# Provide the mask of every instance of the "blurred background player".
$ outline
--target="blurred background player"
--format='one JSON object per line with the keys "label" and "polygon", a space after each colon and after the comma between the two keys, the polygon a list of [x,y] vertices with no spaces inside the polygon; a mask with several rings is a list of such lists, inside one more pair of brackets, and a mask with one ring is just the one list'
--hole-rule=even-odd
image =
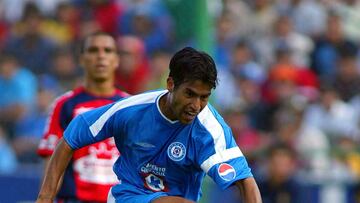
{"label": "blurred background player", "polygon": [[[119,62],[117,47],[114,39],[109,34],[101,32],[97,32],[86,37],[81,48],[80,63],[85,72],[84,79],[84,85],[62,95],[54,102],[45,133],[43,138],[40,143],[38,150],[38,154],[46,159],[45,164],[47,165],[48,161],[64,131],[72,119],[76,116],[89,110],[115,101],[128,95],[114,87],[114,74]],[[73,155],[72,160],[63,177],[63,182],[57,197],[59,201],[66,202],[82,202],[86,201],[97,202],[106,202],[108,191],[111,186],[118,182],[115,175],[112,171],[112,166],[119,155],[119,153],[115,146],[114,140],[111,138],[98,143],[77,150]]]}

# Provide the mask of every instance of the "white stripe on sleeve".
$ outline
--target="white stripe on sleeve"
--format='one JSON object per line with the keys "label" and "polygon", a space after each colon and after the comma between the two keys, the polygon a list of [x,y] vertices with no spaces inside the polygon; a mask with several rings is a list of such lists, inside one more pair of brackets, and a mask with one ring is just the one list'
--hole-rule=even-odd
{"label": "white stripe on sleeve", "polygon": [[203,126],[209,131],[214,141],[215,149],[216,153],[222,151],[226,149],[226,144],[225,140],[224,131],[222,127],[215,117],[207,105],[199,114],[198,117]]}
{"label": "white stripe on sleeve", "polygon": [[211,156],[201,164],[201,167],[204,172],[208,173],[208,172],[211,168],[213,166],[219,163],[225,162],[229,160],[243,156],[243,155],[240,149],[237,146],[223,151],[222,152],[218,152],[215,154]]}
{"label": "white stripe on sleeve", "polygon": [[243,155],[241,151],[238,147],[234,147],[229,149],[226,149],[226,142],[223,128],[219,122],[211,111],[208,106],[206,106],[199,115],[198,117],[203,126],[209,131],[213,139],[214,143],[215,154],[210,157],[201,164],[201,168],[207,173],[213,165],[230,160],[231,159],[239,157]]}
{"label": "white stripe on sleeve", "polygon": [[146,93],[141,94],[130,97],[115,103],[115,104],[104,113],[102,114],[98,120],[97,120],[89,127],[93,137],[96,137],[101,130],[108,119],[114,114],[118,111],[127,107],[142,104],[152,103],[156,101],[157,96],[167,91],[168,90],[163,90],[165,91],[158,91]]}

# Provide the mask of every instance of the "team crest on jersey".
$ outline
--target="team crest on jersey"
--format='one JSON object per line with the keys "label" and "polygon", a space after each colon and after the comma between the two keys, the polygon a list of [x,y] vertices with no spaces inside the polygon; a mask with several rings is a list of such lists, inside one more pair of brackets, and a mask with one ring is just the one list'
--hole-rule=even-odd
{"label": "team crest on jersey", "polygon": [[226,163],[222,163],[218,168],[218,173],[221,178],[226,181],[230,181],[234,179],[236,176],[236,172],[234,168],[230,165]]}
{"label": "team crest on jersey", "polygon": [[185,144],[183,144],[179,142],[174,142],[169,145],[167,152],[169,158],[174,161],[180,161],[185,157],[186,153],[186,149],[184,145]]}
{"label": "team crest on jersey", "polygon": [[168,189],[166,187],[162,178],[157,176],[153,174],[146,174],[145,178],[145,187],[155,192],[163,191],[167,191]]}

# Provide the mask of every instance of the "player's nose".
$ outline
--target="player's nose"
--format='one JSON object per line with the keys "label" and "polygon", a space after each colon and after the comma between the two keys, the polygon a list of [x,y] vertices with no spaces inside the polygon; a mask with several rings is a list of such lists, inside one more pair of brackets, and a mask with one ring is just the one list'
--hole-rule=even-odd
{"label": "player's nose", "polygon": [[198,97],[194,97],[191,102],[191,105],[192,111],[197,112],[199,112],[201,108],[201,99]]}

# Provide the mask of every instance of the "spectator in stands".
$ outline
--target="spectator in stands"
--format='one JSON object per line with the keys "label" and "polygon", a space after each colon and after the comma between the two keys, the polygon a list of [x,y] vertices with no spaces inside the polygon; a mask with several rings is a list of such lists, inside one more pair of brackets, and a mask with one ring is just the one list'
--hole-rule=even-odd
{"label": "spectator in stands", "polygon": [[359,128],[358,124],[359,122],[357,112],[352,105],[349,104],[340,99],[339,94],[331,83],[329,84],[323,84],[320,88],[320,94],[317,102],[311,105],[307,108],[306,113],[304,118],[304,122],[308,125],[313,126],[321,130],[326,133],[330,140],[332,141],[342,136],[359,136]]}
{"label": "spectator in stands", "polygon": [[289,50],[291,57],[292,63],[301,68],[309,68],[309,55],[313,48],[313,42],[311,38],[303,34],[296,31],[293,26],[293,22],[291,16],[285,15],[280,15],[277,19],[274,25],[274,33],[272,39],[273,43],[274,51],[280,46],[287,46]]}
{"label": "spectator in stands", "polygon": [[358,182],[355,186],[353,191],[352,196],[354,202],[360,202],[360,182]]}
{"label": "spectator in stands", "polygon": [[135,36],[123,36],[118,38],[118,43],[120,58],[119,68],[117,70],[115,77],[115,82],[118,86],[126,91],[131,94],[135,94],[144,91],[148,80],[149,80],[149,67],[148,60],[145,53],[145,49],[143,41],[139,38]]}
{"label": "spectator in stands", "polygon": [[357,61],[358,49],[357,47],[351,44],[344,44],[338,48],[338,56],[336,69],[336,73],[334,81],[334,86],[339,95],[341,99],[347,102],[354,98],[354,97],[360,93],[360,74],[358,65]]}
{"label": "spectator in stands", "polygon": [[52,16],[54,18],[46,18],[42,24],[42,33],[47,37],[51,39],[56,43],[61,46],[65,46],[70,44],[71,42],[75,40],[78,34],[79,24],[79,12],[74,5],[69,2],[64,1],[59,3],[56,8]]}
{"label": "spectator in stands", "polygon": [[[288,7],[282,12],[290,15],[293,20],[295,30],[300,33],[304,34],[312,38],[316,38],[324,32],[326,25],[327,11],[325,5],[319,1],[309,0],[290,0]],[[284,3],[279,1],[277,6],[284,6]]]}
{"label": "spectator in stands", "polygon": [[231,51],[233,48],[238,38],[238,36],[236,30],[237,26],[237,22],[235,18],[235,14],[233,14],[228,12],[224,12],[219,16],[217,17],[216,22],[216,42],[214,51],[215,61],[221,72],[223,68],[224,69],[226,70],[230,69],[231,65]]}
{"label": "spectator in stands", "polygon": [[0,127],[0,175],[9,174],[15,171],[17,167],[18,164],[15,153],[12,148],[8,140],[8,136],[1,126]]}
{"label": "spectator in stands", "polygon": [[0,124],[4,129],[6,133],[12,137],[14,136],[14,129],[20,120],[33,108],[36,101],[37,87],[37,80],[33,73],[25,68],[20,66],[15,56],[3,52],[0,56],[0,120]]}
{"label": "spectator in stands", "polygon": [[[220,14],[218,16],[218,23],[222,24],[224,29],[221,28],[217,34],[223,36],[225,35],[225,38],[232,38],[243,39],[248,37],[252,34],[254,34],[253,30],[252,30],[254,26],[253,22],[259,20],[259,18],[253,18],[256,14],[256,8],[252,7],[249,1],[225,0],[223,3],[223,7]],[[264,9],[265,14],[267,9]],[[220,22],[226,23],[224,24]]]}
{"label": "spectator in stands", "polygon": [[357,46],[344,35],[343,30],[343,25],[341,20],[339,16],[334,13],[330,13],[327,19],[327,24],[325,33],[316,40],[314,49],[311,55],[311,68],[318,74],[321,79],[329,80],[333,80],[335,76],[336,72],[337,60],[339,56],[338,48],[342,46]]}
{"label": "spectator in stands", "polygon": [[360,27],[358,26],[360,22],[360,16],[358,12],[360,8],[360,1],[356,0],[346,0],[342,1],[332,1],[331,7],[340,17],[341,19],[346,37],[358,43],[360,42]]}
{"label": "spectator in stands", "polygon": [[224,110],[227,108],[231,109],[235,106],[241,105],[247,109],[254,104],[258,103],[259,96],[258,91],[260,88],[261,83],[265,81],[266,77],[266,73],[264,68],[255,61],[254,54],[249,44],[243,41],[238,41],[234,47],[231,51],[231,66],[227,69],[219,69],[219,77],[221,81],[218,88],[215,91],[215,102],[219,109]]}
{"label": "spectator in stands", "polygon": [[289,58],[290,56],[288,51],[280,49],[276,53],[276,61],[269,71],[267,80],[263,84],[261,87],[261,97],[259,104],[261,104],[257,105],[256,116],[255,127],[261,130],[270,131],[270,132],[274,130],[274,114],[283,104],[287,103],[290,98],[298,93],[298,87],[297,80],[299,75],[298,70],[293,64],[288,62],[290,60],[283,58]]}
{"label": "spectator in stands", "polygon": [[32,3],[28,3],[25,8],[22,20],[18,26],[18,32],[11,35],[5,46],[4,50],[13,54],[19,61],[23,65],[34,73],[38,74],[50,72],[49,71],[51,64],[51,60],[52,56],[55,46],[53,42],[47,38],[42,35],[41,30],[41,25],[43,21],[43,17],[36,5]]}
{"label": "spectator in stands", "polygon": [[270,0],[256,0],[252,1],[249,1],[250,6],[251,10],[249,19],[251,23],[251,30],[249,34],[250,36],[255,38],[258,37],[263,37],[271,33],[272,27],[277,18],[278,14],[275,9],[276,9],[274,5]]}
{"label": "spectator in stands", "polygon": [[150,66],[150,70],[149,79],[146,86],[146,89],[158,89],[163,87],[166,83],[168,72],[169,72],[168,65],[170,62],[171,56],[168,52],[161,50],[157,51],[155,51],[150,57],[149,62]]}
{"label": "spectator in stands", "polygon": [[51,77],[57,82],[61,89],[61,93],[68,91],[72,89],[79,84],[81,80],[80,76],[82,72],[81,68],[78,67],[74,58],[73,52],[68,47],[64,47],[56,50],[54,56],[53,55],[52,66],[50,72],[48,75]]}
{"label": "spectator in stands", "polygon": [[296,173],[297,161],[297,155],[292,149],[287,146],[283,144],[277,144],[272,146],[267,153],[266,169],[267,172],[263,180],[259,181],[259,188],[261,192],[263,203],[298,203],[302,202],[300,190],[301,186],[297,179],[295,177]]}
{"label": "spectator in stands", "polygon": [[[353,179],[358,180],[360,179],[360,152],[358,147],[360,143],[360,141],[359,137],[345,136],[340,136],[333,141],[337,143],[336,144],[333,148],[334,153],[337,160],[344,165],[344,166],[348,171],[347,175]],[[354,183],[350,180],[346,180],[352,183]]]}
{"label": "spectator in stands", "polygon": [[117,35],[117,22],[121,15],[122,17],[123,9],[122,4],[114,0],[78,0],[74,1],[76,5],[80,12],[81,18],[86,19],[93,19],[99,27],[99,31],[103,31],[109,33],[114,36]]}
{"label": "spectator in stands", "polygon": [[274,4],[272,4],[270,0],[255,0],[253,1],[248,1],[251,5],[251,10],[249,19],[251,27],[248,36],[251,43],[254,47],[259,58],[259,63],[267,68],[273,61],[273,59],[271,46],[265,46],[263,44],[272,43],[272,38],[273,26],[277,19],[279,14],[277,12]]}
{"label": "spectator in stands", "polygon": [[22,163],[40,163],[41,159],[36,153],[37,149],[45,128],[49,109],[52,102],[55,98],[59,92],[59,88],[57,83],[52,78],[45,75],[39,76],[39,87],[38,89],[36,103],[33,108],[30,109],[28,114],[21,119],[15,129],[15,135],[12,141],[12,145],[18,159]]}
{"label": "spectator in stands", "polygon": [[134,35],[140,38],[144,43],[146,53],[149,57],[154,51],[161,49],[165,49],[169,47],[171,43],[172,29],[172,22],[168,12],[163,5],[162,1],[140,1],[133,3],[134,5],[128,7],[128,8],[121,17],[118,24],[118,30],[121,35]]}
{"label": "spectator in stands", "polygon": [[305,109],[306,110],[308,99],[304,96],[300,94],[293,95],[287,103],[282,105],[275,113],[274,120],[274,129],[271,140],[272,142],[279,140],[296,151],[300,164],[302,171],[306,172],[307,176],[314,181],[324,181],[328,176],[328,169],[331,163],[330,152],[331,144],[330,146],[330,141],[324,132],[315,126],[309,126],[303,121]]}
{"label": "spectator in stands", "polygon": [[[0,51],[2,51],[4,45],[6,40],[8,39],[9,27],[9,26],[6,22],[1,19],[0,20]],[[0,17],[1,15],[1,9],[0,11]]]}

